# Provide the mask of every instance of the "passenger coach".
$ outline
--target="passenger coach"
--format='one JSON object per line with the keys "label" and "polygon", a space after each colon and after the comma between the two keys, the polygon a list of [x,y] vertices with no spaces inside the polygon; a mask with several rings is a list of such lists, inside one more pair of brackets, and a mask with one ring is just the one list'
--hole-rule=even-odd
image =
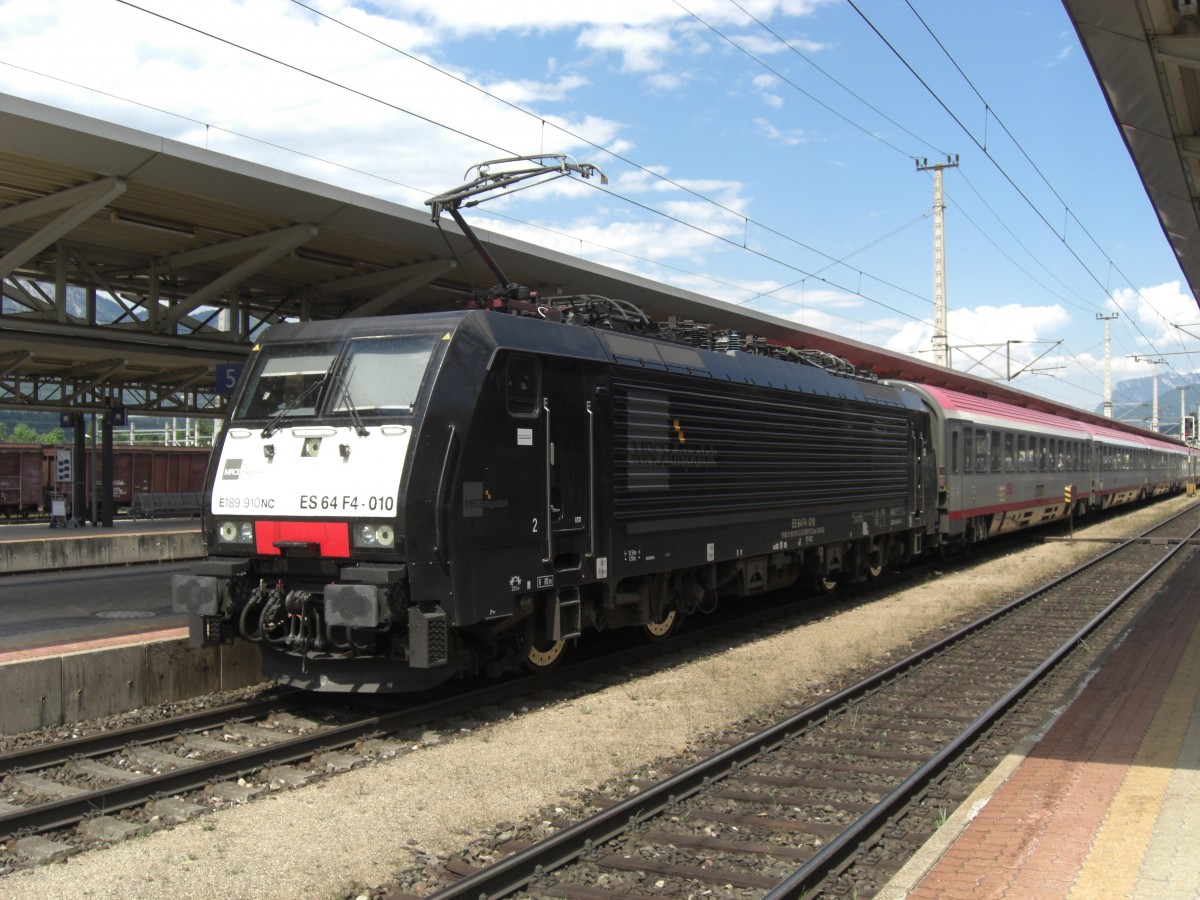
{"label": "passenger coach", "polygon": [[974,543],[996,535],[1066,517],[1073,507],[1079,514],[1107,508],[1179,489],[1190,475],[1192,452],[1178,443],[1035,410],[940,387],[894,383],[920,395],[931,416],[934,449],[938,464],[938,500],[940,531],[947,542]]}

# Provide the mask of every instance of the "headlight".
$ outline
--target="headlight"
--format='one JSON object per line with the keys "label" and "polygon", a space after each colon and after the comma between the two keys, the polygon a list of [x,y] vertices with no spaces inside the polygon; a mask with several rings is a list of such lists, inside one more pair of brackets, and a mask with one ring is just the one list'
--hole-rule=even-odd
{"label": "headlight", "polygon": [[395,549],[395,534],[393,526],[387,523],[379,524],[365,523],[367,524],[355,524],[352,529],[352,541],[354,547],[365,549]]}
{"label": "headlight", "polygon": [[255,540],[253,523],[249,521],[235,521],[227,520],[217,523],[217,537],[220,542],[226,544],[253,544]]}

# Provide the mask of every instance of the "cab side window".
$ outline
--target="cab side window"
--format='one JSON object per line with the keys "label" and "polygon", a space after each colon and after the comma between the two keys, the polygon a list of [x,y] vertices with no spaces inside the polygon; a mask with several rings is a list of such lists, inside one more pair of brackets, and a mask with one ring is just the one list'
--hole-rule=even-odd
{"label": "cab side window", "polygon": [[538,405],[540,370],[537,359],[533,357],[514,355],[508,359],[506,369],[506,400],[508,412],[513,416],[524,417],[535,417],[538,413]]}

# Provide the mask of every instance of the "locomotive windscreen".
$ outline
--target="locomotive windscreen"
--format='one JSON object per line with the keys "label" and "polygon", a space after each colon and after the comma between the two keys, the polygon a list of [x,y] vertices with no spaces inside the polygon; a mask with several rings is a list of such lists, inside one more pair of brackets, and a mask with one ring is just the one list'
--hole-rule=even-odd
{"label": "locomotive windscreen", "polygon": [[327,345],[293,344],[266,345],[262,348],[250,381],[232,418],[236,420],[271,418],[305,418],[353,413],[363,415],[382,415],[411,412],[414,405],[436,342],[436,336],[430,333],[355,339],[348,342],[339,362],[339,348]]}
{"label": "locomotive windscreen", "polygon": [[432,333],[356,340],[350,342],[344,364],[346,391],[335,395],[333,413],[348,412],[351,407],[361,413],[411,411],[416,401],[436,339]]}
{"label": "locomotive windscreen", "polygon": [[335,358],[335,353],[306,345],[285,345],[263,351],[259,357],[253,382],[243,396],[233,418],[261,418],[286,413],[291,416],[311,416],[315,414],[319,390]]}

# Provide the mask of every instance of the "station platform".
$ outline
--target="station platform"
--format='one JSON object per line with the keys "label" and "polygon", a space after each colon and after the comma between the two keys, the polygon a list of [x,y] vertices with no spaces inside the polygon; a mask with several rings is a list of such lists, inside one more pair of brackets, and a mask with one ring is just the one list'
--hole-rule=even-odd
{"label": "station platform", "polygon": [[112,527],[85,526],[68,528],[52,527],[46,523],[14,524],[0,526],[0,575],[116,565],[196,559],[205,555],[199,520],[190,519],[116,519]]}
{"label": "station platform", "polygon": [[0,699],[0,734],[30,731],[260,683],[261,660],[256,644],[190,649],[186,618],[171,611],[170,578],[173,572],[186,570],[187,561],[205,555],[199,523],[194,519],[115,520],[112,527],[51,528],[46,522],[0,526]]}
{"label": "station platform", "polygon": [[1200,897],[1200,808],[1195,801],[1200,795],[1200,554],[1193,551],[1117,647],[1096,662],[1099,670],[1050,728],[1015,754],[946,823],[918,856],[877,896],[891,900],[945,900],[953,898],[1030,900],[1112,898],[1141,900]]}

